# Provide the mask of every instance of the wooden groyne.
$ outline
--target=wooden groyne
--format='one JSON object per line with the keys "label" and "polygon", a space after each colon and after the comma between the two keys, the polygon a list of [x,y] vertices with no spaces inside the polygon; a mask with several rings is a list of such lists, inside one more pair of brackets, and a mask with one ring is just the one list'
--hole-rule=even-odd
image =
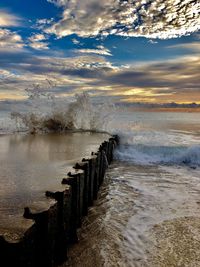
{"label": "wooden groyne", "polygon": [[67,259],[67,250],[73,243],[77,242],[77,229],[81,227],[83,217],[87,215],[89,207],[93,205],[93,201],[97,199],[99,189],[103,181],[106,169],[113,159],[113,152],[119,141],[118,136],[112,136],[109,140],[102,143],[97,152],[93,152],[90,158],[83,158],[81,162],[75,163],[73,172],[69,172],[62,180],[60,189],[55,191],[47,191],[45,194],[48,201],[48,207],[37,206],[36,208],[25,207],[23,218],[16,218],[16,223],[23,225],[23,229],[19,225],[19,231],[17,231],[22,233],[17,235],[13,233],[6,233],[0,237],[0,266],[5,267],[15,266],[24,267],[52,267],[58,265]]}

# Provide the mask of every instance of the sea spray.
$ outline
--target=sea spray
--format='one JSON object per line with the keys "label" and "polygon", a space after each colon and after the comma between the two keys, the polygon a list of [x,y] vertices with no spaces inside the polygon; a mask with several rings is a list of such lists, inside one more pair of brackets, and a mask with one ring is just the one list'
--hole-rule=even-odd
{"label": "sea spray", "polygon": [[87,93],[78,94],[75,96],[75,100],[70,102],[68,98],[60,98],[56,97],[52,94],[46,94],[42,91],[38,90],[33,90],[32,92],[28,91],[29,95],[28,99],[26,103],[26,108],[22,111],[17,111],[17,107],[11,114],[11,117],[15,123],[17,131],[26,130],[30,133],[59,132],[63,132],[67,130],[83,130],[102,131],[106,131],[109,123],[112,119],[114,112],[115,107],[112,103],[94,104],[90,97]]}
{"label": "sea spray", "polygon": [[200,166],[200,156],[199,137],[200,129],[198,125],[199,118],[199,114],[194,114],[184,113],[185,122],[183,119],[183,113],[173,113],[158,113],[136,112],[123,110],[118,108],[111,103],[95,103],[93,99],[86,93],[80,94],[73,97],[65,97],[61,98],[49,93],[45,93],[43,89],[39,87],[27,90],[28,96],[28,100],[18,104],[12,108],[12,121],[8,120],[0,123],[1,133],[6,133],[16,131],[25,131],[29,133],[64,132],[68,130],[81,130],[104,131],[119,135],[121,145],[114,156],[117,160],[129,162],[142,165],[172,165],[196,167]]}

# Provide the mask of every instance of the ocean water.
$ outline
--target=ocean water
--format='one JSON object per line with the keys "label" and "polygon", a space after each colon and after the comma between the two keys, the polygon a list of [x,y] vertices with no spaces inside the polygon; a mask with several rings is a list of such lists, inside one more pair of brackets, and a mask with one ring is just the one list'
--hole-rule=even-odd
{"label": "ocean water", "polygon": [[54,112],[39,114],[35,117],[30,113],[15,113],[12,120],[7,117],[8,113],[1,114],[0,128],[2,133],[16,131],[39,132],[43,130],[47,131],[52,129],[47,122],[52,119],[59,125],[58,129],[63,131],[71,126],[76,129],[106,130],[120,136],[121,143],[115,152],[115,160],[108,170],[106,175],[104,184],[99,194],[99,198],[89,212],[89,216],[84,221],[83,226],[79,233],[79,243],[71,248],[69,252],[69,260],[61,266],[83,266],[88,267],[95,266],[116,267],[169,267],[174,266],[187,267],[200,267],[200,135],[200,113],[170,112],[136,112],[132,110],[102,106],[97,109],[84,97],[84,101],[79,98],[74,106],[66,111],[59,114]]}
{"label": "ocean water", "polygon": [[[163,113],[123,112],[119,117],[124,124],[121,134],[121,145],[115,154],[115,162],[108,172],[111,182],[114,187],[114,192],[110,195],[120,195],[120,200],[119,205],[116,205],[116,214],[120,222],[121,217],[118,209],[123,211],[126,222],[117,227],[120,231],[121,239],[118,245],[121,261],[120,260],[114,265],[109,259],[106,266],[146,266],[152,267],[173,266],[200,266],[200,253],[198,247],[200,244],[200,117],[199,113]],[[128,194],[121,190],[121,184],[125,184]],[[126,209],[126,204],[128,208],[132,202],[131,208]],[[126,132],[125,128],[130,130]]]}
{"label": "ocean water", "polygon": [[69,253],[69,261],[62,266],[67,266],[144,267],[169,267],[173,266],[188,267],[195,267],[200,266],[200,139],[200,113],[150,112],[137,112],[124,110],[118,111],[110,126],[110,131],[120,134],[121,144],[115,152],[115,160],[107,172],[105,182],[95,206],[92,208],[79,233],[79,243],[73,247]]}

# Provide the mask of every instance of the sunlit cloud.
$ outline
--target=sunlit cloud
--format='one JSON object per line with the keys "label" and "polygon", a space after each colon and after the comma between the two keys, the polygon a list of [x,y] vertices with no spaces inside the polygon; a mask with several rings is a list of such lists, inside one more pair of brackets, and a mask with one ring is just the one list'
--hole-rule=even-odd
{"label": "sunlit cloud", "polygon": [[49,43],[43,42],[33,42],[29,43],[29,46],[34,49],[39,50],[45,50],[49,49],[48,44]]}
{"label": "sunlit cloud", "polygon": [[[17,2],[12,8],[13,12],[8,9],[0,9],[0,100],[5,98],[14,99],[26,98],[25,89],[35,85],[48,92],[52,92],[57,96],[70,96],[82,92],[88,92],[94,97],[98,98],[105,97],[116,101],[135,102],[158,102],[163,103],[171,101],[182,102],[200,102],[200,80],[199,76],[200,64],[200,34],[200,2],[195,0],[76,0],[47,0],[38,2],[39,13],[38,9],[28,12],[26,7]],[[13,11],[20,12],[26,21],[16,15]],[[52,86],[47,86],[47,80],[52,82]],[[131,38],[141,36],[149,39],[139,38]],[[32,6],[34,1],[29,0]],[[7,1],[8,6],[11,1]]]}
{"label": "sunlit cloud", "polygon": [[48,44],[49,43],[45,42],[47,38],[44,34],[36,34],[32,35],[32,36],[28,38],[29,42],[29,46],[34,49],[39,50],[44,50],[49,49]]}
{"label": "sunlit cloud", "polygon": [[22,50],[23,49],[25,45],[24,44],[21,36],[17,33],[13,31],[11,31],[7,29],[0,28],[0,51],[8,51],[12,53],[18,50]]}
{"label": "sunlit cloud", "polygon": [[30,37],[29,38],[30,41],[32,42],[36,42],[46,40],[46,36],[45,38],[44,34],[35,34]]}
{"label": "sunlit cloud", "polygon": [[179,44],[168,46],[168,48],[173,49],[184,49],[188,50],[192,52],[196,52],[199,53],[200,51],[200,43],[198,42],[193,42],[189,43],[185,43]]}
{"label": "sunlit cloud", "polygon": [[112,69],[112,65],[108,62],[106,62],[104,58],[96,56],[86,56],[72,57],[66,58],[34,56],[28,55],[27,56],[19,54],[18,53],[11,63],[6,54],[4,54],[4,57],[0,63],[1,72],[0,73],[0,90],[5,92],[7,89],[9,96],[11,92],[15,93],[17,92],[24,97],[25,89],[35,84],[39,84],[45,91],[46,79],[52,80],[56,84],[56,88],[51,89],[47,88],[47,90],[52,90],[57,95],[69,94],[74,94],[76,91],[81,90],[85,87],[87,87],[87,84],[91,83],[97,79],[99,75],[108,70]]}
{"label": "sunlit cloud", "polygon": [[16,16],[17,15],[15,15],[4,9],[0,9],[0,27],[4,27],[19,26],[21,23],[21,18]]}
{"label": "sunlit cloud", "polygon": [[134,37],[143,36],[152,39],[156,38],[165,39],[178,37],[200,30],[200,2],[195,0],[145,0],[136,1],[130,0],[117,1],[115,0],[89,0],[49,0],[47,1],[63,9],[62,18],[51,26],[46,28],[46,32],[54,34],[59,38],[73,34],[76,34],[81,37],[116,35]]}
{"label": "sunlit cloud", "polygon": [[[11,92],[17,92],[23,96],[25,89],[35,83],[38,84],[46,90],[54,92],[56,96],[67,95],[72,95],[78,92],[86,91],[91,92],[94,97],[103,96],[128,102],[132,101],[155,102],[165,103],[170,101],[183,102],[194,102],[200,100],[200,92],[199,88],[200,80],[199,74],[200,64],[200,58],[198,55],[183,57],[178,57],[173,60],[158,61],[145,63],[139,62],[133,64],[117,66],[110,62],[104,56],[92,54],[78,56],[64,57],[42,56],[29,55],[23,57],[23,62],[20,55],[10,62],[5,55],[2,64],[0,61],[0,90]],[[51,80],[57,85],[53,88],[46,88],[45,86],[47,78]]]}
{"label": "sunlit cloud", "polygon": [[79,49],[73,50],[77,53],[84,54],[95,54],[99,55],[112,56],[111,51],[108,49],[102,46],[99,46],[95,49]]}

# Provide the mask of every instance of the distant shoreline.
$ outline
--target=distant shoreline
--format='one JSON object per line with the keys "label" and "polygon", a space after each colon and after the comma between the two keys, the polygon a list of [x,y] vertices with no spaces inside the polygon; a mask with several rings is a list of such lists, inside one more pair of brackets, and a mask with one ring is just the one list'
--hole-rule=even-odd
{"label": "distant shoreline", "polygon": [[132,111],[143,112],[178,112],[182,113],[180,112],[191,113],[196,113],[200,112],[200,108],[199,107],[197,108],[178,108],[180,107],[176,108],[149,108],[151,107],[146,108],[142,107],[144,108],[129,107],[128,110]]}

